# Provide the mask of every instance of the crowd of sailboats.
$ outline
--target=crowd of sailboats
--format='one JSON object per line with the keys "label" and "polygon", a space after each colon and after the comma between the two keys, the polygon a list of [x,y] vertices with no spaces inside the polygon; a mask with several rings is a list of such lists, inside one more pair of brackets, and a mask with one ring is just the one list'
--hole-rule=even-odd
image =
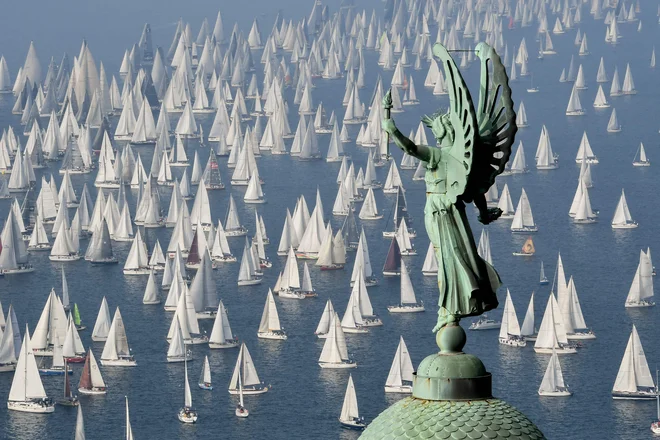
{"label": "crowd of sailboats", "polygon": [[[138,44],[125,52],[117,76],[97,65],[86,41],[76,57],[51,62],[43,76],[35,44],[30,44],[26,59],[12,83],[6,59],[0,57],[0,92],[15,96],[13,112],[21,123],[3,130],[0,143],[0,199],[12,199],[1,234],[0,274],[10,276],[34,271],[39,251],[62,273],[62,293],[43,291],[46,303],[32,334],[21,334],[14,306],[9,306],[0,340],[0,371],[15,372],[7,406],[13,410],[52,413],[55,403],[46,396],[40,375],[63,376],[65,402],[77,402],[68,374],[82,364],[77,393],[102,395],[114,391],[109,369],[142,365],[147,354],[133,353],[134,310],[113,303],[114,315],[103,296],[91,335],[94,347],[83,345],[80,311],[71,298],[63,268],[121,263],[126,282],[145,283],[142,305],[167,312],[167,352],[160,353],[164,361],[183,366],[184,404],[177,416],[182,423],[197,422],[187,371],[201,355],[195,345],[239,352],[228,391],[239,398],[234,415],[245,418],[249,413],[242,396],[265,393],[271,388],[260,379],[246,343],[231,328],[225,294],[231,307],[247,307],[248,300],[237,303],[215,276],[233,262],[238,270],[231,283],[240,293],[261,292],[250,306],[261,320],[248,332],[270,346],[292,343],[282,324],[294,325],[290,307],[312,307],[313,301],[287,301],[326,296],[327,279],[344,270],[350,281],[337,286],[343,296],[327,300],[314,334],[322,341],[318,362],[321,369],[349,369],[361,361],[355,340],[405,313],[425,312],[423,284],[416,285],[418,243],[405,189],[424,179],[426,164],[407,154],[394,161],[379,121],[385,116],[379,102],[391,85],[394,115],[420,103],[416,84],[440,97],[449,94],[449,80],[432,55],[433,37],[459,54],[462,69],[475,62],[473,43],[483,38],[499,51],[513,81],[524,78],[529,93],[540,92],[525,40],[515,47],[504,39],[498,17],[507,15],[525,27],[538,20],[538,58],[557,59],[562,36],[574,30],[586,8],[559,2],[549,10],[499,4],[497,14],[480,10],[470,2],[398,9],[388,27],[378,15],[351,10],[329,17],[317,1],[310,16],[304,23],[279,18],[271,33],[263,36],[256,19],[245,36],[236,25],[229,33],[219,13],[213,27],[205,20],[196,40],[189,25],[179,20],[170,51],[153,47],[148,24]],[[576,342],[596,338],[584,318],[574,277],[566,278],[560,257],[539,328],[535,323],[533,292],[521,325],[508,288],[500,321],[495,312],[473,323],[474,330],[499,329],[498,341],[506,350],[533,344],[535,352],[551,356],[538,393],[543,396],[568,396],[558,356],[580,351]],[[575,54],[559,80],[565,84],[566,116],[610,117],[600,130],[616,136],[628,119],[619,97],[638,93],[630,64],[609,77],[601,57],[595,87],[581,63],[597,46],[577,29]],[[489,206],[499,208],[512,233],[532,234],[540,230],[531,209],[547,202],[537,187],[519,184],[534,167],[548,179],[560,165],[547,126],[543,125],[533,163],[529,162],[521,139],[505,172],[487,194]],[[309,163],[311,169],[337,167],[336,188],[318,187],[312,211],[302,193],[287,207],[280,204],[275,183],[269,180],[270,154]],[[575,159],[581,171],[569,213],[572,224],[595,224],[600,213],[591,206],[592,166],[611,159],[589,127],[599,158],[584,130]],[[615,398],[646,398],[657,393],[634,325],[613,392]],[[643,250],[624,305],[627,309],[654,306],[651,254]],[[385,393],[411,393],[413,365],[402,335],[385,383]],[[590,13],[606,22],[606,44],[619,44],[627,23],[637,21],[637,4],[618,14],[611,4],[593,3]],[[339,422],[346,427],[363,428],[353,378],[349,376]],[[610,224],[613,229],[637,229],[623,189]],[[393,72],[389,85],[379,76],[370,97],[367,91],[366,69],[372,69],[366,51],[378,51],[378,69]],[[345,79],[344,97],[320,103],[318,81]],[[438,250],[429,242],[421,268],[422,276],[438,277]],[[519,104],[516,121],[521,129],[538,122],[531,95],[527,106]],[[371,302],[381,263],[386,287],[397,286],[386,302]],[[271,210],[283,223],[270,248],[264,215]],[[198,386],[211,391],[214,364],[204,355]],[[388,253],[370,255],[368,239],[380,234],[388,240]],[[531,236],[515,249],[512,255],[532,257],[537,251]],[[479,241],[479,256],[492,264],[488,229]],[[641,141],[632,163],[637,168],[651,165]],[[409,135],[418,145],[430,144],[422,123]],[[231,188],[218,220],[219,190]],[[593,111],[584,106],[589,92],[594,91]],[[331,211],[320,193],[335,195]],[[283,269],[273,286],[269,268]],[[126,398],[126,436],[132,435]],[[423,83],[411,72],[428,69]],[[549,284],[541,262],[540,285]],[[380,319],[382,303],[393,315]],[[81,409],[76,430],[85,431]],[[270,261],[276,244],[279,261]],[[334,110],[340,100],[345,113]]]}

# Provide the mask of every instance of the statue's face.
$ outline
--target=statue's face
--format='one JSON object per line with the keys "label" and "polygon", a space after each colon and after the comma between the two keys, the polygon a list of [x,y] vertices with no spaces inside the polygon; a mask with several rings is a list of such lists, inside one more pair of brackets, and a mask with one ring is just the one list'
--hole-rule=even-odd
{"label": "statue's face", "polygon": [[448,113],[437,118],[434,122],[432,130],[436,139],[437,145],[442,148],[451,146],[453,142],[453,128]]}

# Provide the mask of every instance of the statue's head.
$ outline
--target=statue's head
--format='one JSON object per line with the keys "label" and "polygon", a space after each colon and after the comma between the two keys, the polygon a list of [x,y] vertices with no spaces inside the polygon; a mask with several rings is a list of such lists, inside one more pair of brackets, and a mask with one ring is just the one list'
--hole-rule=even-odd
{"label": "statue's head", "polygon": [[453,145],[455,135],[450,116],[450,109],[445,112],[439,111],[430,116],[425,116],[422,118],[422,122],[431,129],[439,147],[445,147]]}

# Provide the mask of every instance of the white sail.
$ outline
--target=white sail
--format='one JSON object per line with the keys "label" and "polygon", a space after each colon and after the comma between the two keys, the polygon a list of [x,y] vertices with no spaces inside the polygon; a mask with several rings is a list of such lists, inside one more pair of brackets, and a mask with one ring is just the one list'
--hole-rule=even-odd
{"label": "white sail", "polygon": [[655,388],[655,386],[639,336],[634,324],[627,345],[612,391],[614,393],[636,393],[642,388],[647,390]]}
{"label": "white sail", "polygon": [[26,324],[26,330],[24,334],[23,343],[19,355],[8,399],[9,402],[25,402],[34,399],[43,399],[47,398],[39,373],[35,357],[30,340],[29,330]]}
{"label": "white sail", "polygon": [[629,227],[636,225],[631,216],[626,199],[624,190],[622,189],[621,195],[615,211],[615,213],[611,224],[613,228],[622,227],[628,226]]}
{"label": "white sail", "polygon": [[258,332],[261,333],[267,333],[272,332],[281,331],[281,328],[279,318],[275,301],[271,290],[269,289],[260,324]]}
{"label": "white sail", "polygon": [[111,318],[107,301],[105,297],[103,297],[92,334],[92,341],[105,341],[108,336],[111,324]]}
{"label": "white sail", "polygon": [[513,220],[511,227],[511,231],[525,231],[532,232],[538,230],[534,220],[527,195],[524,189],[522,189],[521,197],[520,197]]}
{"label": "white sail", "polygon": [[567,388],[564,382],[560,363],[556,351],[553,350],[553,352],[545,372],[540,386],[538,392],[539,395],[556,393],[562,391],[566,391]]}
{"label": "white sail", "polygon": [[344,399],[341,412],[339,419],[341,421],[350,421],[352,422],[355,418],[359,419],[359,415],[358,404],[355,389],[352,378],[352,375],[349,375],[349,378]]}
{"label": "white sail", "polygon": [[413,374],[414,368],[405,342],[402,336],[400,336],[400,340],[386,381],[386,387],[402,387],[406,382],[411,383],[413,380]]}
{"label": "white sail", "polygon": [[547,304],[535,344],[535,351],[556,349],[559,350],[564,348],[568,343],[566,332],[559,307],[555,298],[554,294],[551,293]]}
{"label": "white sail", "polygon": [[509,290],[507,288],[507,292],[500,329],[499,338],[507,340],[510,336],[521,337],[521,331],[518,320],[514,305],[513,304]]}

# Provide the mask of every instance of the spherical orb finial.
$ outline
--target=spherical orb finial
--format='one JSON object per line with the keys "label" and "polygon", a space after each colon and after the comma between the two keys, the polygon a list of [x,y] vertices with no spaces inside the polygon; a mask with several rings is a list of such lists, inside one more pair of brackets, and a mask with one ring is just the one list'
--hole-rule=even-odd
{"label": "spherical orb finial", "polygon": [[436,334],[436,341],[441,353],[445,354],[460,353],[465,345],[467,340],[466,334],[463,328],[456,322],[443,326]]}

